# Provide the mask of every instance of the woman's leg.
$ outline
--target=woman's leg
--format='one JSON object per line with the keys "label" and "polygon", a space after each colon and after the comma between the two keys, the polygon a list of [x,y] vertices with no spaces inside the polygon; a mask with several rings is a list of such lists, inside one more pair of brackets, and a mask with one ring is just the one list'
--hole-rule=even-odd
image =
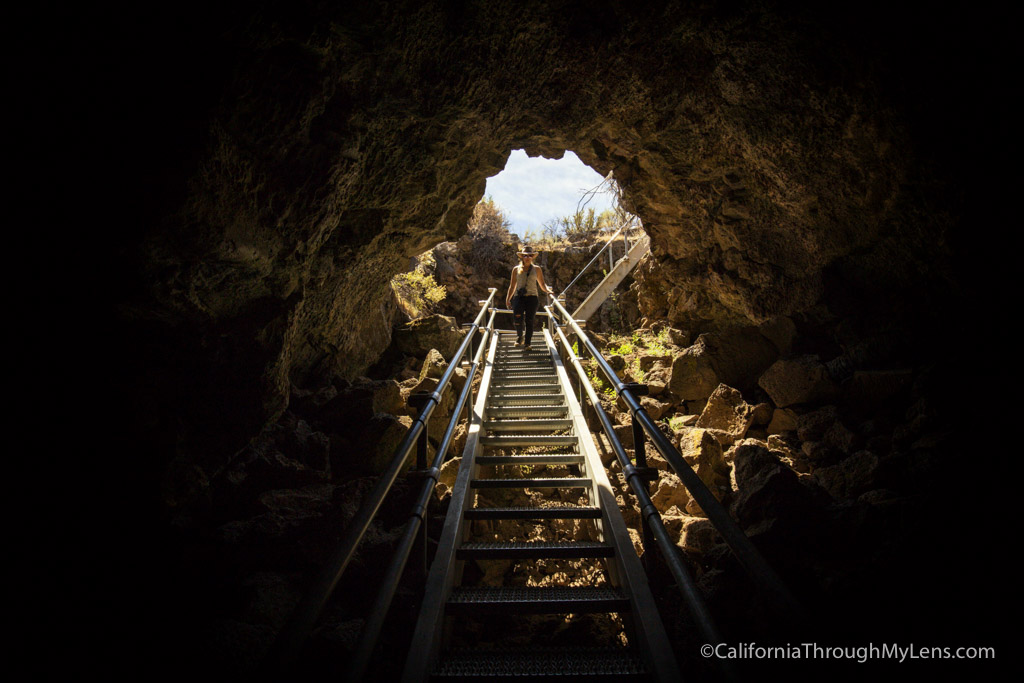
{"label": "woman's leg", "polygon": [[514,298],[513,309],[513,314],[514,324],[517,334],[517,343],[522,343],[524,334],[524,316],[526,309],[525,297],[518,296]]}
{"label": "woman's leg", "polygon": [[534,325],[535,316],[538,306],[538,296],[521,297],[525,300],[525,310],[524,314],[525,320],[525,345],[530,346]]}

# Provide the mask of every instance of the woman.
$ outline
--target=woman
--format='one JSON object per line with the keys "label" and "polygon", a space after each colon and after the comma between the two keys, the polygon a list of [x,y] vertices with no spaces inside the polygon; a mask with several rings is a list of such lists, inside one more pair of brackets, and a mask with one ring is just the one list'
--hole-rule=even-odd
{"label": "woman", "polygon": [[530,349],[535,315],[537,310],[539,292],[553,294],[552,290],[545,284],[541,267],[534,265],[536,253],[531,246],[526,246],[518,254],[522,262],[512,270],[510,286],[506,298],[506,306],[512,308],[517,336],[516,345]]}

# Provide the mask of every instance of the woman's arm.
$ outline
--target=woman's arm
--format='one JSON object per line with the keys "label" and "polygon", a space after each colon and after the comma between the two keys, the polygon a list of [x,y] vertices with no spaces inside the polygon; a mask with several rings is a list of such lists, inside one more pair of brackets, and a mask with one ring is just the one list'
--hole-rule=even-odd
{"label": "woman's arm", "polygon": [[510,285],[506,297],[506,308],[511,308],[511,300],[516,287],[517,279],[517,268],[514,267],[512,271]]}
{"label": "woman's arm", "polygon": [[554,291],[547,287],[544,280],[543,273],[540,267],[536,267],[537,269],[537,280],[541,291],[553,295]]}

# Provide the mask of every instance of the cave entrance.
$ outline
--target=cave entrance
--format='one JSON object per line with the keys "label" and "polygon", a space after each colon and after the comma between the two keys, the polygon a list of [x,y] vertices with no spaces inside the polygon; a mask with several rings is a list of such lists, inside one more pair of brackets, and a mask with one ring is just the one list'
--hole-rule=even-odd
{"label": "cave entrance", "polygon": [[[579,304],[584,295],[625,256],[630,246],[644,237],[641,220],[622,206],[620,189],[611,172],[604,177],[569,150],[553,153],[551,157],[531,156],[522,148],[511,151],[502,170],[487,179],[484,196],[479,198],[467,225],[467,232],[458,241],[441,243],[411,258],[407,272],[398,274],[390,281],[401,311],[410,320],[434,313],[448,314],[463,322],[475,315],[478,300],[489,287],[506,287],[511,268],[518,263],[516,252],[521,245],[530,245],[540,253],[536,263],[545,268],[559,264],[559,279],[550,283],[558,293],[574,288],[570,303]],[[589,268],[591,277],[581,279]],[[575,258],[564,258],[571,251]]]}
{"label": "cave entrance", "polygon": [[611,175],[604,177],[582,162],[572,151],[566,151],[562,158],[529,157],[525,150],[518,149],[511,152],[503,170],[487,180],[485,195],[501,208],[511,226],[511,230],[527,243],[564,238],[568,229],[596,226],[607,227],[615,222],[618,203],[618,189]]}

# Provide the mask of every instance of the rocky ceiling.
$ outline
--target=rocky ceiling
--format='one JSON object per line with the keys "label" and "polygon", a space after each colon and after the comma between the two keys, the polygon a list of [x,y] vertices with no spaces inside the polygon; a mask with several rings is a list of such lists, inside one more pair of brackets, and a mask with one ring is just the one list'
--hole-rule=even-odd
{"label": "rocky ceiling", "polygon": [[988,95],[980,22],[953,15],[896,15],[881,3],[829,4],[826,10],[790,13],[771,3],[500,2],[486,1],[359,3],[249,3],[238,13],[185,4],[148,16],[103,16],[98,63],[83,92],[108,114],[96,140],[106,156],[104,183],[122,198],[123,219],[112,227],[107,274],[116,306],[121,395],[130,399],[129,424],[164,478],[165,502],[170,505],[217,469],[287,403],[288,387],[326,373],[357,377],[389,343],[392,311],[388,282],[418,251],[460,234],[490,175],[500,171],[511,149],[557,157],[569,149],[602,174],[613,171],[652,237],[661,297],[650,298],[648,314],[695,326],[767,321],[774,316],[825,310],[840,316],[926,315],[963,294],[952,255],[971,227],[962,220],[970,193],[979,188],[975,155],[991,133],[975,115]]}

